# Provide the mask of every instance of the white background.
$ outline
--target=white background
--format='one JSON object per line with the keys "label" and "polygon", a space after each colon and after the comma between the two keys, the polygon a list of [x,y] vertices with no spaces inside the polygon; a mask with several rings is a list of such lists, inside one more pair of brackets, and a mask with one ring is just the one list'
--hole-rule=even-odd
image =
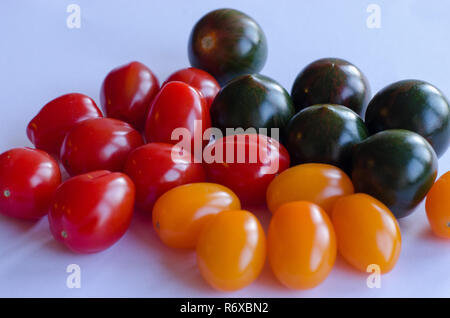
{"label": "white background", "polygon": [[[188,66],[187,41],[192,26],[202,15],[213,9],[224,7],[240,9],[253,17],[262,25],[269,41],[269,59],[262,73],[276,79],[289,90],[297,73],[308,63],[322,57],[340,57],[355,63],[368,76],[373,92],[396,80],[414,78],[430,81],[450,96],[450,68],[449,3],[445,1],[289,1],[285,0],[269,1],[244,0],[222,1],[179,0],[149,1],[124,0],[120,1],[24,1],[2,0],[0,4],[0,151],[30,144],[25,133],[27,123],[47,101],[68,92],[80,92],[91,96],[98,102],[101,82],[109,70],[132,60],[138,60],[149,66],[162,81],[173,71]],[[151,224],[136,217],[127,235],[109,250],[93,255],[75,255],[51,238],[46,217],[37,223],[22,222],[0,216],[0,296],[121,297],[345,297],[396,297],[429,296],[450,297],[450,242],[435,238],[430,232],[422,204],[413,215],[400,221],[403,243],[400,259],[392,272],[381,277],[381,289],[370,289],[365,285],[368,274],[356,272],[340,259],[326,281],[315,289],[306,291],[289,291],[278,283],[267,266],[258,280],[249,287],[234,293],[219,293],[210,288],[200,277],[193,252],[172,250],[162,245],[154,234]],[[81,29],[68,29],[66,25],[66,6],[74,2],[81,6]],[[81,289],[66,288],[66,266],[77,263],[81,268]],[[373,2],[381,6],[381,29],[368,29],[366,7]],[[450,151],[440,159],[439,175],[450,169]],[[266,227],[269,216],[268,211],[255,211]]]}

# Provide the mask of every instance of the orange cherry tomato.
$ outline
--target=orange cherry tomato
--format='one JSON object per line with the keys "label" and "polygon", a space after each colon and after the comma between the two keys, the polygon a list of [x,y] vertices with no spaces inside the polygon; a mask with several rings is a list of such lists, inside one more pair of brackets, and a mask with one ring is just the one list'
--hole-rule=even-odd
{"label": "orange cherry tomato", "polygon": [[270,223],[267,240],[268,248],[268,257],[273,272],[280,282],[286,286],[293,289],[306,289],[314,287],[318,285],[328,276],[335,262],[337,250],[335,235],[332,224],[326,212],[320,207],[313,203],[305,201],[298,201],[284,204],[277,209]]}
{"label": "orange cherry tomato", "polygon": [[273,180],[268,187],[266,197],[268,208],[272,213],[285,203],[296,201],[307,201],[315,203],[324,209],[327,213],[331,213],[331,210],[334,203],[340,197],[354,193],[354,187],[349,177],[340,169],[332,165],[315,163],[299,164],[284,171]]}
{"label": "orange cherry tomato", "polygon": [[221,185],[212,183],[193,183],[175,187],[164,194],[156,201],[152,215],[154,228],[163,243],[171,247],[178,248],[195,248],[196,246],[199,234],[205,225],[209,221],[218,213],[225,210],[236,210],[241,208],[240,202],[237,196],[229,189]]}
{"label": "orange cherry tomato", "polygon": [[400,254],[401,246],[401,233],[396,219],[390,210],[382,203],[376,199],[366,194],[359,193],[341,198],[335,203],[332,213],[332,221],[336,234],[338,245],[338,250],[345,260],[354,267],[362,271],[366,272],[368,266],[372,264],[378,265],[381,273],[387,273],[394,267]]}
{"label": "orange cherry tomato", "polygon": [[428,193],[425,206],[427,215],[432,231],[438,236],[445,238],[450,238],[450,171],[440,177],[436,182]]}
{"label": "orange cherry tomato", "polygon": [[228,291],[238,290],[252,283],[259,275],[265,262],[266,252],[266,241],[264,232],[257,218],[250,212],[243,210],[235,210],[231,211],[223,211],[216,215],[200,234],[197,245],[197,262],[202,276],[210,285],[219,290]]}

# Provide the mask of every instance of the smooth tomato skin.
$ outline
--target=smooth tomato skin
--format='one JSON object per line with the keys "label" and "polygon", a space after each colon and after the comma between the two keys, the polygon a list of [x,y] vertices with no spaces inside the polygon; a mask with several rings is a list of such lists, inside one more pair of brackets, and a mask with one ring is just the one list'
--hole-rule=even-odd
{"label": "smooth tomato skin", "polygon": [[84,121],[73,128],[66,136],[62,145],[60,157],[65,169],[72,176],[98,170],[122,171],[128,154],[134,149],[144,144],[141,135],[132,127],[128,124],[119,120],[108,118],[99,118]]}
{"label": "smooth tomato skin", "polygon": [[382,203],[376,199],[366,194],[360,193],[355,194],[343,197],[337,200],[333,208],[331,216],[337,239],[339,252],[347,262],[355,268],[361,271],[366,272],[369,265],[374,264],[378,265],[381,273],[386,273],[393,269],[399,257],[401,249],[401,235],[397,220],[390,210]]}
{"label": "smooth tomato skin", "polygon": [[222,211],[214,217],[202,231],[198,239],[196,251],[197,251],[197,263],[202,277],[213,287],[222,291],[234,291],[245,287],[253,282],[259,275],[264,265],[266,256],[266,240],[264,232],[257,218],[250,212],[244,210]]}
{"label": "smooth tomato skin", "polygon": [[[163,143],[149,143],[133,150],[129,155],[125,164],[124,171],[133,181],[136,187],[136,208],[141,212],[150,215],[152,212],[153,206],[157,199],[164,193],[175,187],[188,183],[201,182],[206,181],[206,176],[203,167],[200,163],[195,163],[191,154],[175,145]],[[173,151],[177,153],[177,157],[173,159],[172,156]]]}
{"label": "smooth tomato skin", "polygon": [[59,97],[47,103],[29,123],[27,127],[27,136],[36,148],[43,150],[53,155],[59,156],[62,143],[68,131],[80,122],[89,119],[103,117],[102,113],[92,98],[82,94],[76,93],[70,93]]}
{"label": "smooth tomato skin", "polygon": [[0,155],[0,213],[12,217],[24,219],[36,220],[47,214],[50,207],[54,192],[61,182],[61,173],[57,162],[50,155],[43,151],[29,148],[15,148],[5,152]]}
{"label": "smooth tomato skin", "polygon": [[231,210],[240,210],[241,206],[238,197],[229,189],[221,185],[212,183],[193,183],[180,186],[172,189],[165,193],[157,200],[153,210],[153,225],[156,232],[164,244],[170,247],[191,249],[195,248],[201,231],[216,214],[222,211]]}
{"label": "smooth tomato skin", "polygon": [[95,171],[74,177],[61,184],[56,191],[51,210],[48,216],[50,229],[55,239],[61,242],[74,252],[83,253],[95,253],[106,249],[112,245],[124,235],[130,224],[132,218],[135,193],[134,183],[124,173],[104,171]]}
{"label": "smooth tomato skin", "polygon": [[447,172],[439,178],[436,182],[432,187],[427,196],[425,205],[427,217],[430,224],[432,230],[436,235],[440,237],[450,239],[450,172]]}
{"label": "smooth tomato skin", "polygon": [[206,102],[207,109],[209,110],[212,102],[220,89],[220,85],[214,77],[205,71],[197,68],[190,67],[183,69],[179,70],[169,76],[169,77],[162,86],[169,82],[174,81],[178,81],[183,82],[195,88],[200,91],[204,98]]}
{"label": "smooth tomato skin", "polygon": [[309,201],[318,205],[330,215],[334,202],[341,197],[354,193],[354,187],[349,177],[340,169],[334,166],[327,164],[308,163],[298,165],[290,168],[280,174],[272,181],[267,190],[266,200],[269,209],[273,214],[282,204],[294,201]]}
{"label": "smooth tomato skin", "polygon": [[[274,139],[263,135],[253,134],[246,135],[232,135],[219,139],[205,147],[204,154],[212,154],[213,157],[222,151],[223,156],[218,156],[218,159],[223,159],[221,163],[217,161],[204,164],[209,180],[216,183],[223,184],[235,192],[243,203],[248,204],[259,204],[264,203],[267,188],[276,175],[289,168],[290,160],[287,150],[279,143]],[[234,150],[233,163],[228,160],[226,155],[228,147]],[[245,150],[245,157],[239,154]],[[238,160],[241,158],[245,160]]]}
{"label": "smooth tomato skin", "polygon": [[273,273],[282,284],[291,289],[307,289],[315,287],[325,280],[334,266],[337,252],[337,245],[333,226],[326,212],[316,204],[305,201],[295,201],[283,205],[277,209],[272,218],[269,227],[267,239],[268,245],[268,257]]}
{"label": "smooth tomato skin", "polygon": [[[211,126],[211,120],[205,101],[198,90],[183,82],[173,81],[164,85],[154,99],[146,121],[145,136],[147,142],[163,142],[173,144],[178,144],[181,140],[172,140],[171,136],[174,129],[179,128],[186,128],[190,134],[190,151],[194,152],[194,140],[196,135],[199,141],[202,140],[204,131]],[[195,126],[195,120],[201,121],[201,130],[198,124]],[[203,141],[201,147],[206,145],[208,141]],[[187,141],[186,148],[188,147],[189,143]]]}
{"label": "smooth tomato skin", "polygon": [[100,95],[101,106],[107,116],[127,122],[140,132],[144,129],[145,121],[150,106],[153,99],[159,91],[159,83],[157,78],[147,66],[137,61],[134,61],[127,64],[117,67],[107,74],[102,84]]}

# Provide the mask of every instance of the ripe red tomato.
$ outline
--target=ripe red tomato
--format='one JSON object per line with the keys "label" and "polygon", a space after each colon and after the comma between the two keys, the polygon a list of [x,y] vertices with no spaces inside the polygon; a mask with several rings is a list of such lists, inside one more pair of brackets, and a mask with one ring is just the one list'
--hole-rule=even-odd
{"label": "ripe red tomato", "polygon": [[[266,189],[275,176],[289,167],[290,163],[289,155],[286,149],[274,139],[263,135],[253,134],[246,135],[232,135],[219,139],[205,147],[204,156],[208,157],[210,154],[217,159],[211,163],[205,158],[205,168],[209,179],[213,182],[225,185],[235,192],[243,203],[250,204],[259,204],[265,202]],[[234,149],[233,154],[227,157],[227,149]],[[222,162],[216,162],[222,158]]]}
{"label": "ripe red tomato", "polygon": [[[164,143],[149,143],[132,151],[129,155],[125,165],[124,172],[134,181],[136,188],[136,209],[147,214],[151,214],[155,202],[162,194],[175,187],[188,183],[201,182],[205,181],[205,173],[201,163],[194,163],[191,153],[184,151],[177,146]],[[177,158],[172,158],[173,151],[177,154]]]}
{"label": "ripe red tomato", "polygon": [[172,74],[166,81],[163,86],[167,83],[173,81],[178,81],[186,83],[200,91],[205,99],[208,110],[209,110],[212,102],[220,89],[220,85],[213,76],[206,72],[200,69],[191,67],[189,68],[182,69]]}
{"label": "ripe red tomato", "polygon": [[27,219],[37,219],[47,214],[54,193],[61,181],[61,176],[58,164],[52,157],[45,152],[40,150],[28,148],[16,148],[5,152],[0,155],[0,213],[13,217]]}
{"label": "ripe red tomato", "polygon": [[33,119],[29,123],[27,129],[27,134],[30,141],[34,144],[36,148],[43,150],[53,155],[59,156],[61,145],[68,131],[78,123],[87,119],[103,117],[102,113],[91,98],[85,95],[77,93],[71,93],[59,97],[47,103]]}
{"label": "ripe red tomato", "polygon": [[92,253],[101,251],[111,246],[123,236],[128,228],[132,218],[135,193],[134,183],[123,173],[113,173],[104,170],[96,171],[74,177],[61,184],[56,191],[49,217],[50,229],[54,237],[75,252],[86,253]]}
{"label": "ripe red tomato", "polygon": [[[204,131],[211,126],[211,119],[205,101],[199,92],[194,88],[183,82],[170,82],[163,86],[155,98],[152,105],[146,122],[145,135],[147,142],[163,142],[173,144],[177,144],[180,140],[172,140],[172,133],[175,128],[185,128],[190,132],[191,148],[192,152],[194,148],[194,137],[198,140],[202,140]],[[201,128],[195,125],[195,120],[201,121]],[[202,145],[206,145],[207,141],[203,141]]]}
{"label": "ripe red tomato", "polygon": [[132,150],[142,145],[143,141],[141,135],[127,123],[119,120],[107,118],[98,118],[84,121],[73,128],[66,136],[61,148],[61,160],[65,168],[71,176],[97,170],[121,171],[128,155]]}
{"label": "ripe red tomato", "polygon": [[130,124],[138,130],[143,130],[147,113],[153,99],[159,90],[159,83],[157,79],[150,69],[142,63],[135,61],[116,68],[109,73],[104,80],[101,88],[100,97],[102,107],[108,117],[119,119],[124,121]]}

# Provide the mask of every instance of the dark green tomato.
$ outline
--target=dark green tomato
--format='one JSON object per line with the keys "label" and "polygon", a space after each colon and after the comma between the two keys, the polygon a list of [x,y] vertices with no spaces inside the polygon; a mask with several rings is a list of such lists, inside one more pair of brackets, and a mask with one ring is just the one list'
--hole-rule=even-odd
{"label": "dark green tomato", "polygon": [[316,61],[308,65],[300,72],[295,81],[291,93],[294,105],[297,111],[309,106],[319,104],[336,104],[346,106],[354,111],[363,118],[367,104],[370,98],[370,89],[368,81],[362,72],[354,65],[344,60],[335,58],[325,58]]}
{"label": "dark green tomato", "polygon": [[353,159],[352,180],[355,187],[355,192],[362,192],[373,196],[388,206],[398,219],[409,215],[424,198],[433,184],[436,177],[438,164],[437,157],[432,147],[422,136],[407,130],[394,129],[383,131],[369,137],[354,148]]}
{"label": "dark green tomato", "polygon": [[449,103],[441,91],[432,85],[423,81],[415,80],[404,80],[392,84],[386,87],[376,94],[370,102],[368,106],[365,118],[367,126],[371,134],[388,129],[405,129],[413,131],[423,136],[433,147],[439,157],[445,152],[449,145],[450,141],[450,108]]}
{"label": "dark green tomato", "polygon": [[368,133],[363,121],[357,114],[345,106],[337,105],[315,105],[306,108],[297,113],[290,121],[286,130],[286,146],[290,155],[291,161],[295,164],[308,163],[325,163],[337,166],[350,174],[353,146],[368,137]]}
{"label": "dark green tomato", "polygon": [[221,129],[222,133],[226,135],[226,128],[244,128],[242,129],[254,128],[258,131],[261,128],[267,128],[267,134],[271,137],[271,128],[278,128],[281,139],[285,128],[290,118],[294,115],[294,108],[290,96],[283,87],[273,80],[265,76],[257,74],[243,75],[233,80],[221,89],[215,98],[210,109],[212,126]]}
{"label": "dark green tomato", "polygon": [[263,67],[266,61],[268,52],[266,38],[260,26],[250,17],[239,11],[231,9],[220,9],[211,12],[202,17],[194,27],[190,35],[188,49],[189,59],[192,66],[206,71],[211,74],[223,85],[230,80],[240,75],[254,73],[258,73]]}

